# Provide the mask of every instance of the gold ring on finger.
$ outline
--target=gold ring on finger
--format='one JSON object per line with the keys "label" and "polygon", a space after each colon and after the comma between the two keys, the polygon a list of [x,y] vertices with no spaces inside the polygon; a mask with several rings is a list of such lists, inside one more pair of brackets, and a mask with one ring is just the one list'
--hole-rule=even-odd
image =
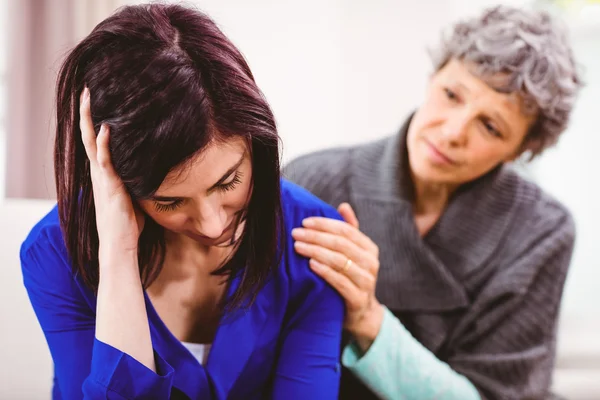
{"label": "gold ring on finger", "polygon": [[348,258],[342,270],[345,273],[349,270],[352,265],[352,260],[349,258]]}

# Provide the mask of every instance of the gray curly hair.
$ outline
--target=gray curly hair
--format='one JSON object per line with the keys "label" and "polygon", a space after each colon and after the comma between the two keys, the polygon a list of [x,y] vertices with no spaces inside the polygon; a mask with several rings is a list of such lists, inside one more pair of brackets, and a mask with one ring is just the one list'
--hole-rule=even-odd
{"label": "gray curly hair", "polygon": [[462,21],[452,26],[450,34],[443,37],[440,48],[431,54],[435,70],[441,69],[452,59],[457,59],[473,65],[478,76],[496,90],[506,93],[518,93],[523,101],[523,112],[529,115],[536,115],[536,119],[523,143],[522,150],[530,152],[532,159],[557,142],[560,135],[566,128],[578,93],[582,83],[567,36],[566,29],[546,12],[540,11],[529,11],[506,6],[498,6],[486,10],[478,17]]}

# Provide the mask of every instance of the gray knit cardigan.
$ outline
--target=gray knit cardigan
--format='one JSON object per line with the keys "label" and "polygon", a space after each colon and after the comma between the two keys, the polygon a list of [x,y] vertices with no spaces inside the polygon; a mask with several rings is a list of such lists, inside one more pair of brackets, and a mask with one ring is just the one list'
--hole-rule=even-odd
{"label": "gray knit cardigan", "polygon": [[[574,223],[568,211],[534,184],[524,179],[504,165],[475,181],[465,185],[456,192],[436,225],[422,239],[415,226],[412,205],[412,186],[408,171],[406,141],[409,119],[397,135],[364,145],[326,150],[298,158],[285,167],[283,175],[334,206],[345,201],[350,203],[356,212],[361,228],[380,248],[380,268],[376,291],[377,298],[396,315],[412,335],[443,361],[468,378],[486,399],[542,399],[548,397],[554,361],[557,323],[561,298],[574,243]],[[345,370],[342,379],[341,398],[367,399],[376,397]]]}

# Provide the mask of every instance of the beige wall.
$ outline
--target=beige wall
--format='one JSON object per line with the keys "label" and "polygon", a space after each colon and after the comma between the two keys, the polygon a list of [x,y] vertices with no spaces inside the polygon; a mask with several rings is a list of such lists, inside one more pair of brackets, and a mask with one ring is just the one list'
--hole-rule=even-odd
{"label": "beige wall", "polygon": [[83,37],[101,20],[110,14],[122,2],[119,0],[21,0],[9,2],[8,36],[9,40],[9,52],[6,78],[8,105],[6,127],[6,174],[5,193],[7,197],[46,198],[55,198],[55,190],[52,163],[54,120],[54,93],[56,76],[62,60],[67,51]]}

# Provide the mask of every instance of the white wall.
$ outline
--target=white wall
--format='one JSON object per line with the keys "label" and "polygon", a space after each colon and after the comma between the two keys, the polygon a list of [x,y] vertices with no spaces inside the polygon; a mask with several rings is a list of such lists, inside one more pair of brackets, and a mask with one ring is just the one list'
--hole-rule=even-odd
{"label": "white wall", "polygon": [[430,66],[424,43],[437,37],[439,28],[449,19],[453,10],[451,2],[436,3],[436,12],[431,12],[431,6],[425,3],[389,0],[362,1],[358,0],[307,0],[300,2],[292,0],[228,0],[195,0],[198,7],[211,15],[247,58],[259,85],[266,95],[275,113],[284,145],[284,161],[304,153],[334,145],[343,145],[367,140],[392,133],[398,128],[406,114],[419,102]]}
{"label": "white wall", "polygon": [[557,148],[548,151],[533,167],[534,176],[541,185],[568,206],[574,216],[577,227],[577,240],[570,273],[568,278],[563,306],[564,315],[600,318],[600,289],[600,255],[598,251],[598,234],[597,230],[600,225],[600,192],[597,175],[600,170],[598,165],[600,146],[600,130],[597,123],[598,107],[600,96],[600,23],[596,29],[577,33],[574,45],[577,58],[585,66],[584,73],[586,85],[582,92],[574,113],[571,126],[561,139]]}

